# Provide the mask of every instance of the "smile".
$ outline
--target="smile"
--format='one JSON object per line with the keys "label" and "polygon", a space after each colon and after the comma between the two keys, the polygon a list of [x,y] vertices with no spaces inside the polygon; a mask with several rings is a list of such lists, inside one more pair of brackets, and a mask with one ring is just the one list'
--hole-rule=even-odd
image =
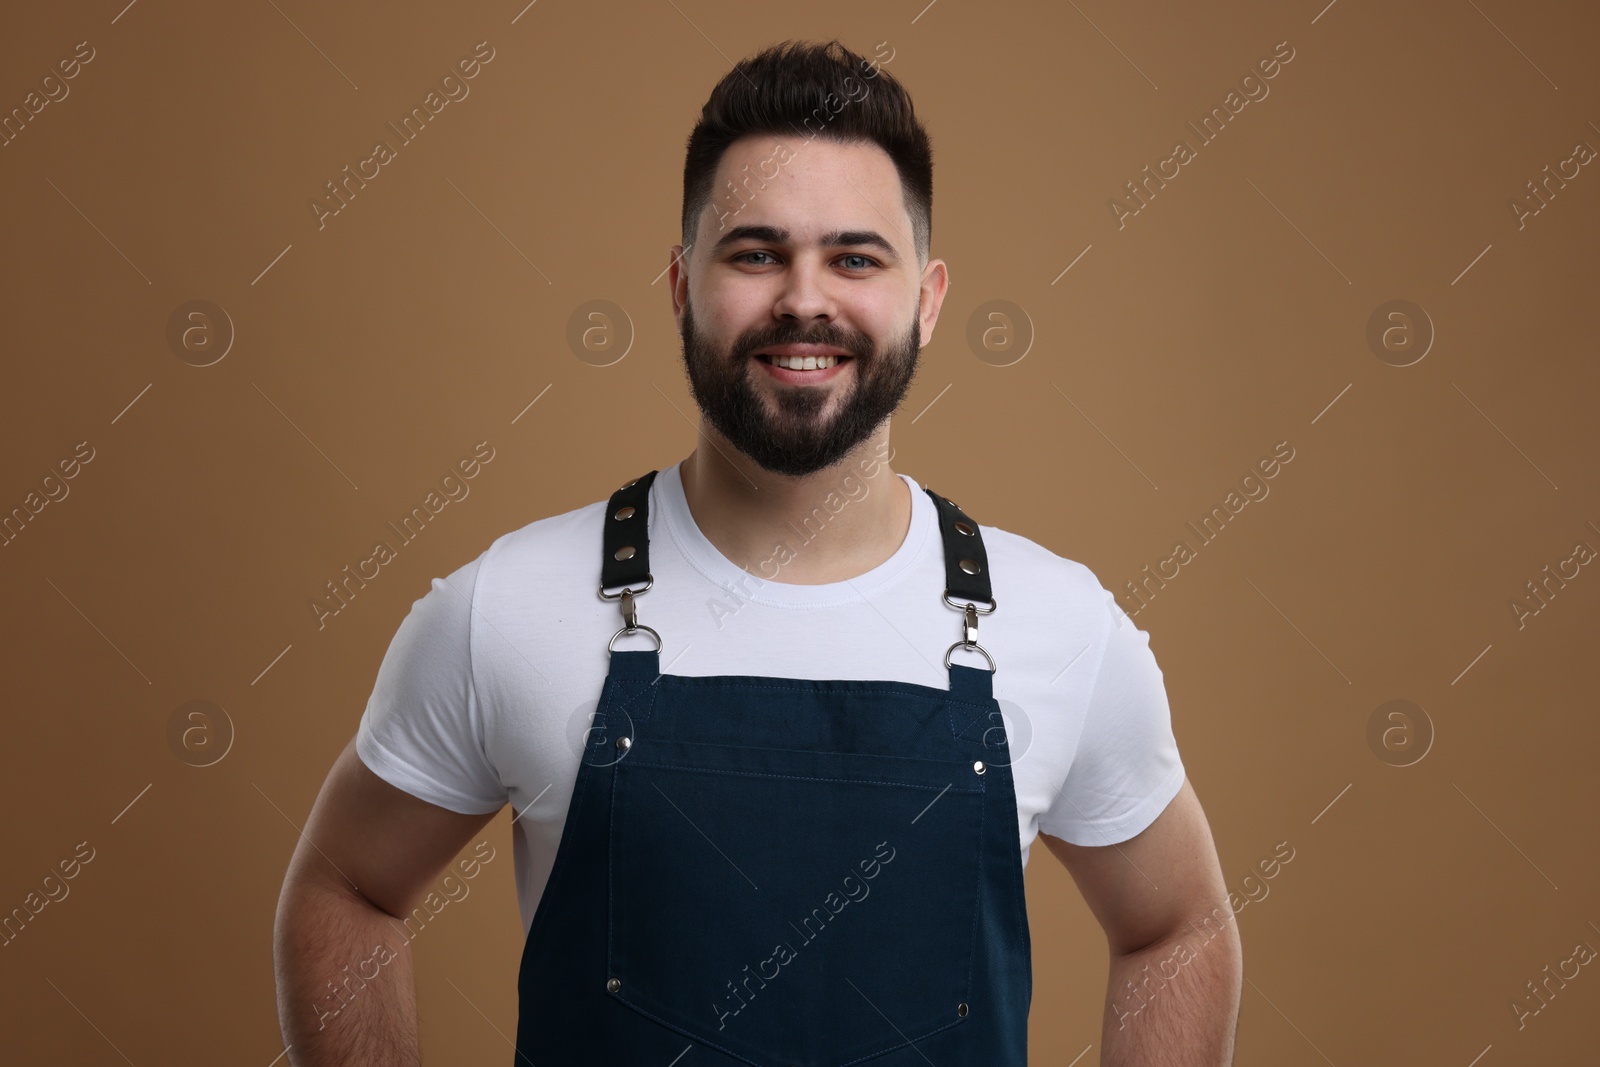
{"label": "smile", "polygon": [[801,358],[772,356],[763,354],[755,357],[762,365],[768,374],[779,381],[802,384],[812,384],[827,381],[839,374],[846,365],[852,362],[852,357],[840,356],[807,357]]}

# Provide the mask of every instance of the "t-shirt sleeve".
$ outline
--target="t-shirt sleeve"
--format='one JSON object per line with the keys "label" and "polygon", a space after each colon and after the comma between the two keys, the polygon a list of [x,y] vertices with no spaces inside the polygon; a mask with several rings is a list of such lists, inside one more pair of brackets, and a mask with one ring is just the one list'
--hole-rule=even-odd
{"label": "t-shirt sleeve", "polygon": [[1040,819],[1041,831],[1076,845],[1103,846],[1124,842],[1150,825],[1178,792],[1186,776],[1171,725],[1163,673],[1149,648],[1149,634],[1137,627],[1108,590],[1104,591],[1108,631],[1104,652],[1092,690],[1079,745],[1059,793]]}
{"label": "t-shirt sleeve", "polygon": [[471,655],[471,624],[474,590],[482,556],[444,578],[433,578],[429,592],[416,600],[396,631],[383,658],[357,732],[356,750],[365,765],[385,781],[426,801],[462,814],[484,814],[496,811],[507,801],[506,791],[486,752],[482,713],[474,684]]}

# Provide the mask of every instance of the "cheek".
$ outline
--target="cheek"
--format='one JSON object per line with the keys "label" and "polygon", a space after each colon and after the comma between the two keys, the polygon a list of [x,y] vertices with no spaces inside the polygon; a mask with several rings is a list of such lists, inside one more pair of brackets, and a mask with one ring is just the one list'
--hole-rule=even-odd
{"label": "cheek", "polygon": [[711,340],[736,337],[761,323],[764,316],[770,319],[772,299],[759,291],[758,286],[709,283],[692,291],[695,298],[693,305],[695,325],[702,337]]}
{"label": "cheek", "polygon": [[751,330],[768,325],[772,322],[772,301],[750,292],[730,293],[728,298],[711,321],[719,336],[731,339]]}
{"label": "cheek", "polygon": [[912,318],[898,300],[864,298],[850,303],[840,302],[840,324],[850,332],[865,335],[873,339],[875,350],[882,352],[897,347],[905,340]]}
{"label": "cheek", "polygon": [[696,322],[702,344],[723,355],[731,354],[741,337],[757,327],[760,321],[759,316],[752,312],[731,311],[709,321]]}

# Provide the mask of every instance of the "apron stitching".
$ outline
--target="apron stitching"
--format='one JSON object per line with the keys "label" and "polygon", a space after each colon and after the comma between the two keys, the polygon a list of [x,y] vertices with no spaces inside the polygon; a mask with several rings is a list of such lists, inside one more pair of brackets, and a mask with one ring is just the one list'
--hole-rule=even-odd
{"label": "apron stitching", "polygon": [[758,1062],[725,1047],[712,1040],[693,1034],[667,1019],[658,1016],[642,1006],[618,994],[617,999],[628,1008],[667,1027],[684,1036],[707,1047],[716,1049],[745,1063],[759,1066]]}
{"label": "apron stitching", "polygon": [[[884,752],[870,753],[767,746],[733,745],[717,742],[706,742],[664,738],[652,740],[652,748],[691,748],[696,754],[710,750],[726,754],[737,754],[742,757],[758,752],[809,755],[813,754],[842,756],[894,763],[927,765],[931,769],[937,767],[941,773],[947,772],[950,764],[955,762],[966,763],[965,755],[958,760],[925,756],[907,756]],[[653,758],[635,757],[649,764]]]}
{"label": "apron stitching", "polygon": [[975,897],[966,982],[967,995],[970,996],[972,984],[972,970],[976,957],[976,936],[978,925],[978,916],[985,902],[985,881],[987,850],[985,844],[988,840],[987,829],[990,798],[986,793],[985,802],[981,806],[979,834],[978,889]]}
{"label": "apron stitching", "polygon": [[[957,701],[951,701],[948,717],[953,738],[975,744],[986,744],[980,739],[974,739],[967,736],[973,725],[984,720],[991,714],[998,710],[998,703],[991,700],[991,704],[979,704]],[[955,718],[954,711],[957,706],[976,708],[984,712],[983,716],[975,716],[969,717],[965,724],[958,729]]]}
{"label": "apron stitching", "polygon": [[612,850],[617,839],[615,825],[618,806],[616,802],[616,792],[619,776],[616,772],[616,765],[612,763],[609,785],[608,837],[605,848],[607,879],[606,963],[606,974],[608,978],[617,974],[613,953],[615,921],[613,903],[616,897],[615,878],[617,864],[613,858]]}
{"label": "apron stitching", "polygon": [[915,1042],[931,1037],[960,1024],[960,1020],[943,1024],[933,1029],[917,1035],[915,1038],[907,1038],[903,1043],[877,1052],[873,1052],[844,1063],[839,1067],[852,1067],[852,1065],[876,1058],[896,1050],[915,1046]]}
{"label": "apron stitching", "polygon": [[668,769],[711,774],[734,775],[768,778],[778,778],[851,784],[871,784],[910,789],[950,791],[967,794],[983,794],[983,787],[957,788],[869,779],[826,777],[769,772],[743,771],[682,764],[653,762],[640,762],[641,767]]}
{"label": "apron stitching", "polygon": [[[951,690],[896,680],[846,679],[775,679],[780,682],[787,681],[801,683],[845,682],[853,686],[862,686],[862,692],[873,695],[885,694],[919,698],[936,694],[938,698],[950,703],[986,707],[981,701],[966,700],[952,695]],[[793,685],[760,684],[738,680],[749,676],[702,676],[662,674],[657,677],[663,681],[670,679],[688,682],[702,688],[733,688],[766,689],[801,692],[811,688],[809,684]],[[877,688],[913,686],[913,691],[908,692],[894,688]],[[848,695],[849,689],[836,690]]]}
{"label": "apron stitching", "polygon": [[[615,709],[633,716],[633,711],[628,706],[632,701],[647,698],[634,717],[634,723],[648,721],[654,706],[656,687],[649,683],[636,683],[630,682],[626,685],[618,685],[614,693],[618,698],[610,702]],[[627,701],[620,699],[626,688],[632,688],[636,691],[626,695]]]}

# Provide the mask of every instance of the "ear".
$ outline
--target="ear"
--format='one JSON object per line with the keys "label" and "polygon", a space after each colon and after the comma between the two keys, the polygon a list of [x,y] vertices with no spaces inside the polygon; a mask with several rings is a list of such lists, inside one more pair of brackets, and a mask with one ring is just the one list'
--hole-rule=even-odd
{"label": "ear", "polygon": [[682,245],[673,245],[669,251],[671,259],[667,269],[670,295],[675,320],[680,334],[682,329],[682,312],[688,297],[688,271]]}
{"label": "ear", "polygon": [[923,347],[930,342],[949,283],[947,265],[942,259],[934,259],[923,269],[920,291],[920,328]]}

